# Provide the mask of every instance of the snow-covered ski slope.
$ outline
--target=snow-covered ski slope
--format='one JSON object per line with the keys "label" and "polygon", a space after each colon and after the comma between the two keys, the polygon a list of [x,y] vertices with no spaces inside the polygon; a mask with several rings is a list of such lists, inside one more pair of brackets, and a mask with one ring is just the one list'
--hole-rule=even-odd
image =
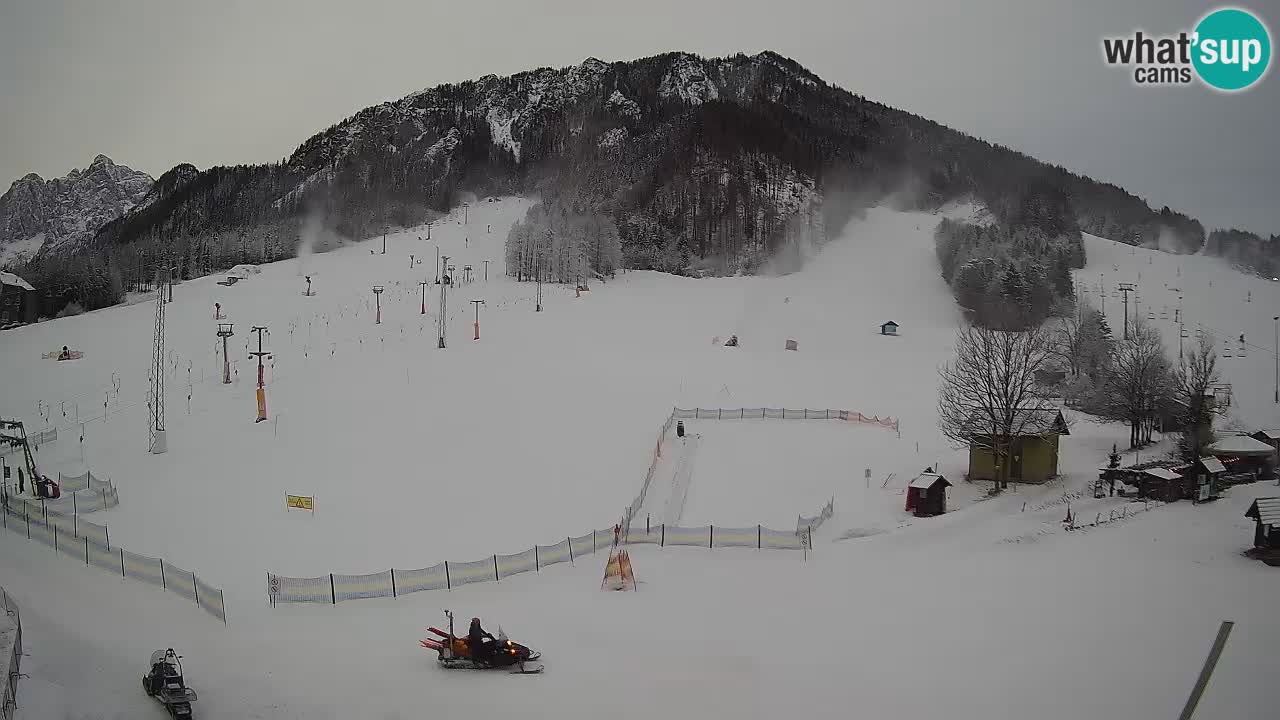
{"label": "snow-covered ski slope", "polygon": [[[1201,709],[1204,717],[1263,718],[1280,700],[1266,668],[1280,634],[1271,617],[1280,575],[1237,556],[1253,535],[1242,514],[1252,496],[1277,489],[1243,486],[1215,505],[1159,508],[1096,530],[1065,534],[1056,497],[1087,482],[1124,429],[1080,421],[1063,444],[1064,483],[981,502],[961,481],[965,457],[944,443],[935,428],[936,368],[949,357],[959,314],[938,273],[930,236],[937,217],[877,209],[855,222],[804,271],[786,277],[697,280],[630,272],[583,295],[548,285],[544,313],[533,312],[533,286],[502,278],[502,239],[529,201],[480,202],[432,227],[395,233],[339,250],[275,264],[227,289],[206,278],[177,286],[167,336],[177,368],[167,379],[169,454],[145,454],[145,387],[154,305],[145,303],[0,333],[0,412],[43,428],[42,408],[64,429],[58,442],[39,451],[45,473],[79,471],[75,402],[85,425],[85,464],[120,487],[121,505],[93,518],[110,526],[112,542],[189,567],[226,590],[226,628],[177,597],[82,566],[11,533],[0,532],[0,581],[23,608],[26,679],[20,684],[21,718],[160,717],[161,711],[137,686],[149,652],[172,645],[184,654],[200,717],[405,718],[439,714],[745,718],[861,713],[873,718],[1170,717],[1177,713],[1221,618],[1239,623]],[[640,588],[633,596],[600,592],[603,555],[494,583],[334,606],[266,605],[266,574],[359,573],[518,551],[613,522],[640,488],[658,430],[674,406],[840,408],[901,418],[902,432],[813,421],[688,422],[703,437],[682,509],[684,524],[783,524],[837,495],[836,516],[823,528],[813,553],[637,547],[632,553]],[[545,654],[542,678],[443,674],[416,641],[445,607],[482,618]],[[428,317],[418,316],[421,279],[430,277],[437,244],[458,268],[490,259],[489,278],[450,293],[447,350],[436,349],[437,286],[428,286]],[[919,521],[901,513],[902,484],[935,462],[957,483],[949,515]],[[1258,398],[1235,406],[1249,424],[1280,424],[1264,405],[1271,383],[1262,352],[1226,371],[1239,399],[1246,383]],[[1254,282],[1253,310],[1280,307],[1277,284],[1255,282],[1210,259],[1154,256],[1225,288]],[[254,425],[253,371],[244,342],[252,324],[269,326],[268,408],[274,421]],[[1090,274],[1149,276],[1144,253],[1090,238]],[[216,383],[214,301],[234,320],[238,385]],[[1184,292],[1186,317],[1217,327],[1241,311],[1225,294],[1195,308]],[[285,511],[284,493],[315,495],[316,513]],[[39,359],[64,344],[86,355],[72,364]],[[382,325],[373,325],[373,284],[384,284]],[[472,299],[481,299],[481,341],[471,341]],[[1080,503],[1087,515],[1123,506],[1118,500]],[[1252,343],[1266,338],[1256,318],[1241,330]],[[100,419],[113,372],[122,387]],[[900,338],[876,334],[887,319],[900,323]],[[191,414],[186,413],[186,362],[192,363]],[[318,295],[302,297],[308,272]],[[409,252],[427,261],[410,269]],[[734,333],[742,347],[721,346]]]}

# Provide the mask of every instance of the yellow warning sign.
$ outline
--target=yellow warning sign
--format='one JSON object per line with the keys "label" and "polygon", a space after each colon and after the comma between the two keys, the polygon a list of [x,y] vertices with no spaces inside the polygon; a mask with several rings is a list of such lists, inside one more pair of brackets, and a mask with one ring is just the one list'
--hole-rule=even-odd
{"label": "yellow warning sign", "polygon": [[308,496],[294,495],[286,494],[286,500],[287,508],[295,508],[314,511],[314,496]]}

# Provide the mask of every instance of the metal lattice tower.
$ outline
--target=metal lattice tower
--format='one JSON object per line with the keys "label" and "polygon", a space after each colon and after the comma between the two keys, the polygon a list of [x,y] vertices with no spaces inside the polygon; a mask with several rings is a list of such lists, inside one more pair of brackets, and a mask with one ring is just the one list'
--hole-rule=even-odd
{"label": "metal lattice tower", "polygon": [[164,331],[166,298],[163,282],[167,272],[162,278],[162,282],[157,293],[152,362],[150,373],[148,435],[148,451],[157,454],[167,452],[167,440],[165,436],[164,383]]}

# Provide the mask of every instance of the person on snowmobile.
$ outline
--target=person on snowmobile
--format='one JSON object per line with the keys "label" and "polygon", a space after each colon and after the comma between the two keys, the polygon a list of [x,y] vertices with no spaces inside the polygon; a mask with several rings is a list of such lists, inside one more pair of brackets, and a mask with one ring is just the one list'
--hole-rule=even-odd
{"label": "person on snowmobile", "polygon": [[496,645],[496,638],[482,628],[479,617],[472,617],[468,634],[468,649],[473,661],[481,662],[486,661],[492,656]]}

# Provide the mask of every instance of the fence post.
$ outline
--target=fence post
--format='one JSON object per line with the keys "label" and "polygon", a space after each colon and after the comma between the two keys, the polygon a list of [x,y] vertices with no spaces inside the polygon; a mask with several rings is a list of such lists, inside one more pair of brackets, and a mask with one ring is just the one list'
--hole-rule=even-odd
{"label": "fence post", "polygon": [[86,565],[90,565],[89,556],[89,542],[88,537],[84,538],[85,544],[85,559]]}
{"label": "fence post", "polygon": [[596,537],[596,532],[593,527],[592,540],[593,538],[593,554],[598,551]]}
{"label": "fence post", "polygon": [[665,546],[665,522],[661,526],[660,548]]}
{"label": "fence post", "polygon": [[757,550],[761,549],[762,545],[761,546],[762,527],[759,523],[757,526]]}
{"label": "fence post", "polygon": [[219,594],[220,604],[222,607],[222,613],[225,627],[227,623],[226,618],[225,601],[223,591],[222,589],[219,589]]}
{"label": "fence post", "polygon": [[714,526],[709,524],[709,542],[708,547],[713,549],[714,545],[713,543],[714,541]]}
{"label": "fence post", "polygon": [[56,525],[51,525],[55,551],[56,553],[58,550],[58,529]]}
{"label": "fence post", "polygon": [[540,563],[538,547],[535,543],[534,549],[535,555],[535,571],[540,573]]}
{"label": "fence post", "polygon": [[647,513],[646,516],[646,534],[647,536],[650,532],[650,518],[651,514]]}
{"label": "fence post", "polygon": [[162,589],[167,591],[167,582],[165,573],[164,568],[164,562],[162,558],[160,558],[160,566],[162,578]]}
{"label": "fence post", "polygon": [[493,559],[495,578],[495,582],[500,581],[497,558],[496,554],[494,554]]}
{"label": "fence post", "polygon": [[331,598],[332,604],[336,605],[336,589],[333,575],[331,572],[329,575],[331,583]]}
{"label": "fence post", "polygon": [[194,598],[198,608],[202,608],[199,597],[199,588],[198,579],[193,572],[192,574],[193,580],[193,592]]}
{"label": "fence post", "polygon": [[566,542],[568,546],[570,559],[572,566],[574,563],[574,558],[572,545],[571,538],[567,537]]}
{"label": "fence post", "polygon": [[109,531],[108,527],[104,525],[103,527],[108,551],[110,550],[109,535]]}
{"label": "fence post", "polygon": [[717,411],[717,418],[718,420],[722,419],[723,408],[718,408]]}
{"label": "fence post", "polygon": [[24,518],[26,522],[27,528],[27,538],[30,539],[30,523],[28,511],[28,505],[24,501],[23,505],[24,511]]}
{"label": "fence post", "polygon": [[449,564],[447,560],[444,563],[446,575],[446,588],[451,590],[451,581],[450,577]]}
{"label": "fence post", "polygon": [[397,591],[395,579],[394,568],[390,570],[391,583],[393,592],[393,598],[397,598]]}
{"label": "fence post", "polygon": [[[122,578],[126,577],[125,565],[123,553],[123,548],[120,548],[120,559],[122,575]],[[198,598],[197,601],[198,604]]]}
{"label": "fence post", "polygon": [[73,516],[78,515],[77,503],[76,498],[76,494],[73,492],[71,495],[73,502]]}

